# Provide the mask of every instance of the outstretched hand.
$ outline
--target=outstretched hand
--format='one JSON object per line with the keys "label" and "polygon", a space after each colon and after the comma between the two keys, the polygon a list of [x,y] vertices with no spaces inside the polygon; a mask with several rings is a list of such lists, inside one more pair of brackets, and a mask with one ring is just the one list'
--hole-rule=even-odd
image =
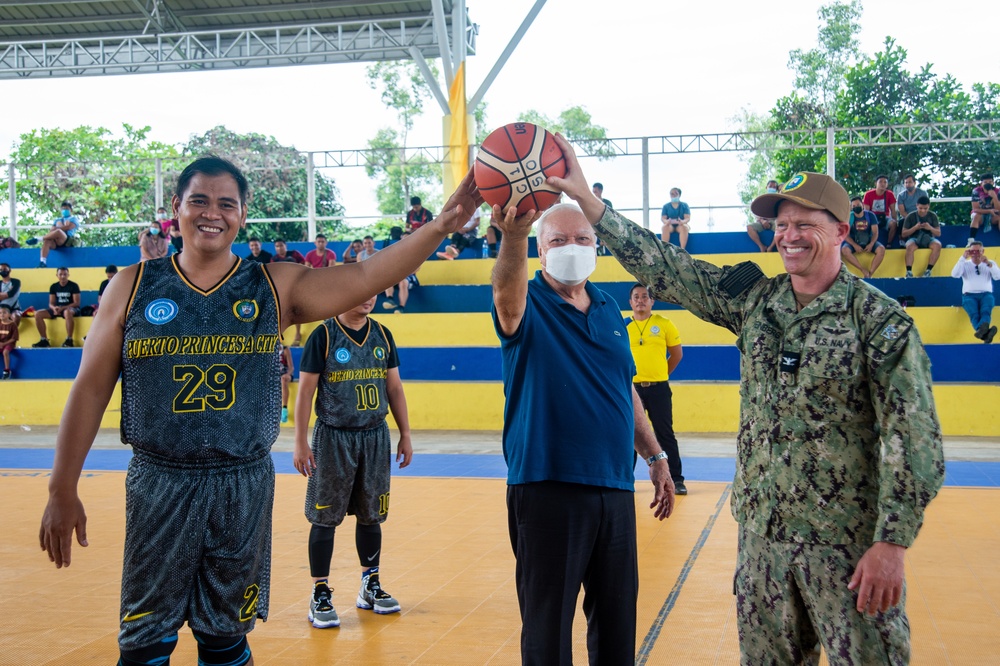
{"label": "outstretched hand", "polygon": [[441,226],[441,230],[449,234],[461,230],[469,220],[476,208],[483,204],[484,200],[478,189],[474,177],[474,170],[470,169],[455,191],[445,204],[442,211],[434,221]]}
{"label": "outstretched hand", "polygon": [[524,215],[518,216],[516,206],[510,205],[505,213],[499,205],[493,205],[492,212],[492,224],[500,229],[507,240],[527,238],[534,223],[542,215],[534,209],[528,210]]}
{"label": "outstretched hand", "polygon": [[561,133],[556,133],[554,137],[557,144],[562,151],[567,168],[566,174],[562,178],[551,176],[546,179],[546,183],[562,192],[579,204],[586,217],[592,224],[596,224],[604,213],[606,206],[603,201],[594,195],[583,172],[572,146]]}

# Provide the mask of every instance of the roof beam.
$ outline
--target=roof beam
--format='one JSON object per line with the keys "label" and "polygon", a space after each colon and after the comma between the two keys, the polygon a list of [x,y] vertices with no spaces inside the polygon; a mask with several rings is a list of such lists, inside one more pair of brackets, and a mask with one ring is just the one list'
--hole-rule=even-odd
{"label": "roof beam", "polygon": [[[346,9],[358,6],[358,0],[317,0],[310,2],[297,2],[293,4],[259,5],[245,5],[230,7],[217,7],[174,11],[175,15],[181,18],[196,17],[200,18],[218,16],[244,15],[249,13],[260,14],[300,12],[329,9]],[[400,0],[374,0],[364,3],[366,7],[386,5],[398,5]],[[397,18],[399,14],[393,14],[391,18]]]}

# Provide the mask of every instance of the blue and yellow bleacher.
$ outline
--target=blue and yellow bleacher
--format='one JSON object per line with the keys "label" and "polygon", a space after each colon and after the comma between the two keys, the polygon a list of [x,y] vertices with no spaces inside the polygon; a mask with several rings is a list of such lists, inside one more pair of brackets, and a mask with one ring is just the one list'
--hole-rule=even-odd
{"label": "blue and yellow bleacher", "polygon": [[[494,260],[464,259],[455,262],[429,261],[419,270],[420,287],[412,292],[406,314],[395,315],[381,309],[381,297],[373,314],[390,327],[400,348],[402,377],[406,383],[411,425],[415,429],[500,430],[503,402],[499,346],[489,314],[491,300],[489,280]],[[931,358],[935,395],[944,433],[951,436],[1000,436],[1000,417],[992,407],[1000,402],[1000,345],[985,345],[974,338],[967,317],[960,305],[960,282],[949,275],[962,250],[945,248],[931,278],[904,279],[904,251],[890,250],[873,284],[891,296],[912,295],[917,305],[909,308]],[[680,432],[735,432],[738,427],[739,354],[732,333],[704,322],[672,305],[656,305],[679,326],[686,356],[671,381],[674,391],[675,428]],[[13,362],[16,379],[1,383],[0,425],[48,425],[57,424],[70,386],[79,366],[81,349],[59,349],[65,334],[62,321],[48,322],[52,349],[31,349],[39,337],[29,317],[20,325],[21,343]],[[62,259],[71,266],[71,278],[82,287],[84,305],[96,302],[96,291],[107,263],[127,264],[139,252],[134,248],[73,248]],[[15,266],[14,275],[22,280],[22,306],[44,306],[59,258],[50,260],[50,268],[24,268],[23,250],[6,250],[0,258]],[[626,308],[628,291],[634,280],[612,257],[600,257],[593,280]],[[746,251],[702,254],[701,258],[721,266],[747,260],[756,261],[769,276],[782,272],[780,256]],[[710,245],[719,249],[741,249],[749,242],[743,234],[694,235],[689,249]],[[117,391],[101,425],[116,428],[120,414]],[[76,344],[88,333],[91,319],[83,316],[77,320]],[[918,250],[914,269],[922,273],[929,250]],[[528,261],[532,272],[540,266],[536,257]],[[310,244],[291,244],[305,253]],[[292,349],[297,368],[301,349]],[[305,337],[317,324],[303,325]]]}

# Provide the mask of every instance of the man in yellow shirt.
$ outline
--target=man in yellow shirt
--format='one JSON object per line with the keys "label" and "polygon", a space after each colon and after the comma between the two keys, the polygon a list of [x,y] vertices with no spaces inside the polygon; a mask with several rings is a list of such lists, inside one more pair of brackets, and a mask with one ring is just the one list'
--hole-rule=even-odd
{"label": "man in yellow shirt", "polygon": [[653,302],[645,286],[636,283],[630,291],[629,301],[634,315],[626,322],[630,345],[637,372],[633,379],[634,385],[653,427],[654,433],[662,449],[667,453],[670,473],[674,483],[676,495],[686,495],[687,491],[682,473],[682,466],[672,420],[672,392],[669,386],[668,379],[682,359],[683,351],[678,330],[669,319],[651,313]]}

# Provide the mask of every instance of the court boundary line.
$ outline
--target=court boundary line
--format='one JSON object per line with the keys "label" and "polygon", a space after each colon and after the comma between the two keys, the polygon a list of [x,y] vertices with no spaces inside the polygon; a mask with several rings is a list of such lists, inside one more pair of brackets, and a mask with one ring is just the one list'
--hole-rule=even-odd
{"label": "court boundary line", "polygon": [[635,662],[636,666],[641,666],[645,665],[665,623],[701,551],[714,527],[716,521],[728,499],[732,488],[732,483],[727,483],[716,505],[714,513],[710,516],[697,541],[685,562],[675,583],[645,637],[639,649]]}

